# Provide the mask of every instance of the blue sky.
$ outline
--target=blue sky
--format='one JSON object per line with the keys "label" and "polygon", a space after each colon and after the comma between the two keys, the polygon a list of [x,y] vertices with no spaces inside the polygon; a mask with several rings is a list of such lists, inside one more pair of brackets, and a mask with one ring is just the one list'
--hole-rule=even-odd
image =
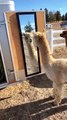
{"label": "blue sky", "polygon": [[15,2],[15,9],[18,11],[27,11],[28,9],[28,11],[33,9],[36,10],[40,10],[41,7],[43,10],[46,8],[50,11],[50,10],[53,11],[59,10],[61,13],[62,14],[66,13],[67,11],[67,0],[14,0]]}

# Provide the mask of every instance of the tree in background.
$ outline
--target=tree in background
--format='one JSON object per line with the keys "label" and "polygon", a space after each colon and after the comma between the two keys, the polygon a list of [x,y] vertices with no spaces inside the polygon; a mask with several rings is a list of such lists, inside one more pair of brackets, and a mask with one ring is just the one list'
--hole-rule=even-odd
{"label": "tree in background", "polygon": [[67,12],[65,15],[65,20],[67,20]]}
{"label": "tree in background", "polygon": [[28,23],[24,28],[25,32],[29,32],[33,31],[33,29],[29,21]]}
{"label": "tree in background", "polygon": [[51,11],[49,13],[49,20],[50,22],[55,21],[56,21],[56,17],[54,13]]}
{"label": "tree in background", "polygon": [[62,21],[66,20],[65,19],[65,15],[62,15],[61,18]]}
{"label": "tree in background", "polygon": [[60,21],[61,19],[61,15],[60,11],[58,11],[55,13],[56,19],[56,21]]}
{"label": "tree in background", "polygon": [[45,10],[46,20],[48,23],[49,21],[49,13],[47,8],[43,9]]}
{"label": "tree in background", "polygon": [[42,10],[42,8],[39,9]]}
{"label": "tree in background", "polygon": [[52,12],[54,11],[48,11],[48,9],[47,8],[43,9],[45,10],[46,18],[46,22],[48,22],[59,21],[65,18],[62,18],[65,16],[61,16],[61,15],[60,11]]}

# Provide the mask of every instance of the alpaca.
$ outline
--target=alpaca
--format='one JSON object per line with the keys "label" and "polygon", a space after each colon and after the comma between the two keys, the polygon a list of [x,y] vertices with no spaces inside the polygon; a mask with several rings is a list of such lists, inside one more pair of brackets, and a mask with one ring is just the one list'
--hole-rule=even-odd
{"label": "alpaca", "polygon": [[65,38],[66,46],[67,48],[67,31],[63,31],[60,35],[61,37]]}
{"label": "alpaca", "polygon": [[33,46],[32,40],[29,35],[30,35],[27,31],[25,35],[25,33],[23,34],[25,42],[27,46],[29,53],[29,54],[32,60],[34,58],[37,62],[37,54],[35,49],[34,48],[34,44]]}
{"label": "alpaca", "polygon": [[[35,48],[34,50],[34,46],[32,42],[32,39],[29,38],[29,33],[27,31],[25,35],[24,33],[23,36],[25,51],[26,55],[25,55],[27,59],[26,60],[30,70],[32,71],[30,72],[37,72],[38,70],[38,61],[37,52]],[[28,69],[28,71],[29,71],[29,70]]]}
{"label": "alpaca", "polygon": [[35,47],[39,47],[39,48],[41,55],[42,59],[42,63],[45,69],[45,72],[48,78],[53,81],[53,95],[55,99],[54,102],[57,106],[58,105],[61,103],[62,93],[62,89],[64,84],[67,80],[67,59],[56,59],[52,56],[48,41],[46,37],[46,36],[45,32],[41,33],[42,32],[33,32],[35,33],[30,33],[29,36],[32,40],[35,46]]}

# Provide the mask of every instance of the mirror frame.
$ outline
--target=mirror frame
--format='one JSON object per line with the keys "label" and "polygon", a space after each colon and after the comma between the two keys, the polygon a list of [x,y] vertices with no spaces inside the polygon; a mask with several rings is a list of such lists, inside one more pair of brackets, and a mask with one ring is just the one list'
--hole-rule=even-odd
{"label": "mirror frame", "polygon": [[19,15],[34,15],[35,25],[35,31],[37,31],[37,25],[36,12],[34,11],[35,12],[31,11],[33,12],[16,12],[17,19],[19,32],[21,45],[23,56],[24,59],[22,60],[24,61],[25,73],[26,77],[34,75],[41,73],[41,68],[40,61],[39,48],[37,47],[38,60],[39,70],[38,72],[35,72],[31,74],[28,74],[27,71],[26,58],[25,59],[24,47],[22,39],[21,28],[20,24]]}
{"label": "mirror frame", "polygon": [[1,50],[0,51],[0,57],[2,66],[3,72],[4,81],[2,78],[2,82],[0,77],[0,85],[3,84],[7,83],[7,80],[5,71],[3,62]]}

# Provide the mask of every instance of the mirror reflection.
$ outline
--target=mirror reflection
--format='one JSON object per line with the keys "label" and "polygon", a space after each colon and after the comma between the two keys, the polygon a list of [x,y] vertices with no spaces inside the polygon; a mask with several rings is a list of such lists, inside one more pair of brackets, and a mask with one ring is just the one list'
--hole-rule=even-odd
{"label": "mirror reflection", "polygon": [[32,14],[30,15],[19,15],[20,22],[21,32],[24,32],[22,33],[26,32],[30,32],[35,31],[35,24],[34,15]]}
{"label": "mirror reflection", "polygon": [[27,69],[27,73],[30,74],[34,73],[39,72],[38,58],[37,48],[36,50],[34,47],[34,45],[32,39],[30,39],[30,33],[29,35],[28,33],[24,35],[23,38],[24,51],[26,60]]}
{"label": "mirror reflection", "polygon": [[26,71],[27,75],[35,74],[40,72],[40,67],[39,63],[40,65],[38,57],[39,58],[38,54],[39,56],[38,49],[35,49],[33,42],[34,41],[30,38],[30,34],[29,33],[33,32],[31,31],[36,31],[36,25],[35,27],[36,22],[35,24],[35,18],[34,14],[29,14],[25,15],[19,15],[20,26],[22,35],[22,39],[24,52],[25,60]]}

